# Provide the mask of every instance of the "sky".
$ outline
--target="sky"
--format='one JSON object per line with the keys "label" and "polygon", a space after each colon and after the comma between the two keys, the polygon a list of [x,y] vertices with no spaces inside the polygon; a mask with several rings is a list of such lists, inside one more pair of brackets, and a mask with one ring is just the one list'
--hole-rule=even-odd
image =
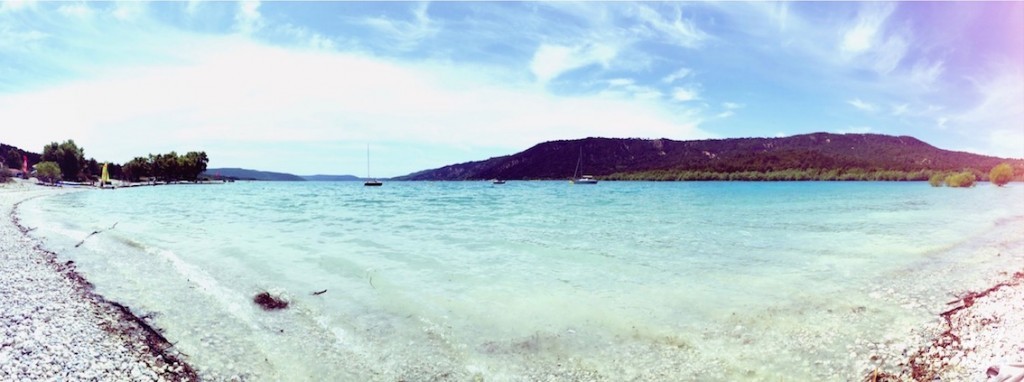
{"label": "sky", "polygon": [[911,135],[940,148],[1024,159],[1024,2],[693,2],[152,2],[61,2],[3,1],[0,6],[0,142],[39,152],[46,143],[74,139],[90,158],[121,163],[151,153],[207,151],[211,167],[237,167],[302,174],[367,174],[367,150],[371,176],[387,177],[518,152],[544,141],[596,137],[694,139],[784,136],[815,132]]}

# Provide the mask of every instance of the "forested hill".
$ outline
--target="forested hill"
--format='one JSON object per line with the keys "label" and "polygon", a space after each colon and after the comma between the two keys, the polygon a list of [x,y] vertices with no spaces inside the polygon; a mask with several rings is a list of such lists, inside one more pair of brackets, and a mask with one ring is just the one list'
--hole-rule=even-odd
{"label": "forested hill", "polygon": [[294,174],[254,170],[238,168],[212,168],[205,171],[201,176],[217,179],[222,178],[229,178],[243,180],[276,181],[305,181],[305,179]]}
{"label": "forested hill", "polygon": [[8,167],[18,169],[22,168],[23,159],[23,155],[27,157],[30,166],[40,161],[40,154],[26,151],[14,146],[11,146],[6,144],[0,143],[0,161],[3,161]]}
{"label": "forested hill", "polygon": [[1010,162],[1018,174],[1024,174],[1024,161],[1006,159],[940,149],[912,137],[871,134],[848,134],[814,133],[780,138],[743,138],[687,141],[635,139],[593,138],[544,142],[517,154],[452,165],[398,177],[405,180],[564,179],[572,177],[582,149],[581,173],[607,179],[658,180],[925,180],[934,172],[970,170],[984,180],[992,167],[1002,162]]}

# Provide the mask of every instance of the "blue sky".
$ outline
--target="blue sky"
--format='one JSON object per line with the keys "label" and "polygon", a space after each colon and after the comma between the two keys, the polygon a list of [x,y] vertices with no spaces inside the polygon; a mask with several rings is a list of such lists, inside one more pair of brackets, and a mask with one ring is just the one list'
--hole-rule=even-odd
{"label": "blue sky", "polygon": [[942,148],[1024,158],[1024,3],[880,3],[778,3],[394,2],[54,2],[4,1],[0,7],[0,142],[38,151],[46,143],[72,138],[85,148],[87,156],[118,162],[154,152],[206,150],[214,167],[241,167],[298,173],[365,174],[367,144],[372,148],[374,176],[394,176],[434,167],[518,152],[542,141],[593,136],[686,139],[781,136],[821,131],[912,135]]}

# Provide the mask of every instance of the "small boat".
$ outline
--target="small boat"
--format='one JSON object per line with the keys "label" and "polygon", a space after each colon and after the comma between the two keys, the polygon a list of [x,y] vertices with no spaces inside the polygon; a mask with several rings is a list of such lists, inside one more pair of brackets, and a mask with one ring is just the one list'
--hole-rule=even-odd
{"label": "small boat", "polygon": [[587,175],[583,175],[583,176],[578,178],[574,178],[571,182],[574,184],[597,184],[598,180],[593,178],[593,176]]}
{"label": "small boat", "polygon": [[582,175],[582,177],[577,177],[577,175],[580,171],[582,160],[582,145],[580,148],[580,153],[577,165],[573,177],[570,181],[571,184],[597,184],[598,181],[590,175]]}
{"label": "small boat", "polygon": [[367,177],[368,181],[364,182],[364,186],[382,186],[383,183],[376,179],[370,177],[370,160],[369,145],[367,145]]}
{"label": "small boat", "polygon": [[498,184],[496,185],[504,184],[507,182],[504,180],[497,179],[493,179],[492,182],[492,184]]}

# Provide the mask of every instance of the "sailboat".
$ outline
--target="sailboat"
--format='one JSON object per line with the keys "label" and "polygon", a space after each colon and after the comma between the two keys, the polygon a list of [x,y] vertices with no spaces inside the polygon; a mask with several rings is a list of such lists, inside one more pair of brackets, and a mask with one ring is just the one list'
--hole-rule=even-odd
{"label": "sailboat", "polygon": [[370,164],[369,145],[367,145],[367,180],[364,184],[364,186],[382,186],[382,182],[374,178],[370,178]]}
{"label": "sailboat", "polygon": [[580,153],[577,165],[573,177],[570,181],[571,184],[597,184],[598,181],[589,175],[582,175],[581,177],[577,177],[577,174],[579,174],[582,161],[582,151],[583,153],[582,146],[580,148]]}
{"label": "sailboat", "polygon": [[100,188],[105,188],[103,187],[110,184],[113,189],[109,176],[108,168],[108,164],[104,163],[103,167],[102,167],[100,183]]}

